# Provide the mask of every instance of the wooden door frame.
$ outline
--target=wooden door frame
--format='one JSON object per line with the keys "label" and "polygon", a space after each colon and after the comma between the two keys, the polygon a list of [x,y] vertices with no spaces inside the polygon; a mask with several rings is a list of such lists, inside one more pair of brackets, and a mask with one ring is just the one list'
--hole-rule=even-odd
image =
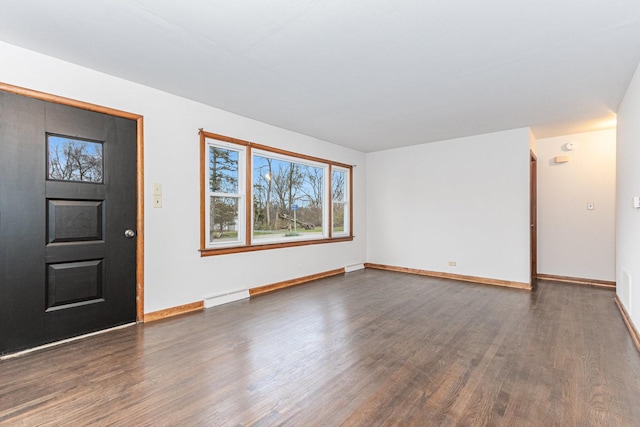
{"label": "wooden door frame", "polygon": [[136,322],[143,322],[144,318],[144,183],[143,116],[119,110],[33,90],[0,82],[0,90],[11,93],[48,102],[65,105],[117,117],[135,120],[137,124],[136,158],[136,226],[137,230],[136,249]]}
{"label": "wooden door frame", "polygon": [[537,157],[534,152],[530,149],[530,274],[531,286],[534,287],[537,277]]}

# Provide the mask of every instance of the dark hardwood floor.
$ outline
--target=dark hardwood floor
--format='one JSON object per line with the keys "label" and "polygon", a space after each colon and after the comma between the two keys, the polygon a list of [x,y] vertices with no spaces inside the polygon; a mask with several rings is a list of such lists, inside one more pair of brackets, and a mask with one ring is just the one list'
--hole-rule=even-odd
{"label": "dark hardwood floor", "polygon": [[0,362],[0,425],[80,425],[335,426],[339,425],[498,426],[640,426],[640,358],[613,300],[612,290],[542,281],[535,292],[531,292],[366,269],[191,314],[121,329]]}

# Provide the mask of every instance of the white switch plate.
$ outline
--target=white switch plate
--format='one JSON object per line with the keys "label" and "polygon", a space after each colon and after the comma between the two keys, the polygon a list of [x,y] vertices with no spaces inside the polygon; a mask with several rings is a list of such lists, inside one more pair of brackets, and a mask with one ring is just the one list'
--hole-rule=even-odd
{"label": "white switch plate", "polygon": [[454,261],[449,261],[449,266],[456,266],[456,262]]}
{"label": "white switch plate", "polygon": [[640,208],[640,196],[633,196],[633,207],[636,208]]}
{"label": "white switch plate", "polygon": [[154,183],[153,186],[153,195],[161,196],[162,194],[162,184],[158,183]]}
{"label": "white switch plate", "polygon": [[592,202],[588,202],[587,205],[587,209],[590,210],[594,210],[594,203]]}
{"label": "white switch plate", "polygon": [[162,196],[160,195],[154,195],[153,198],[153,207],[156,208],[162,208]]}

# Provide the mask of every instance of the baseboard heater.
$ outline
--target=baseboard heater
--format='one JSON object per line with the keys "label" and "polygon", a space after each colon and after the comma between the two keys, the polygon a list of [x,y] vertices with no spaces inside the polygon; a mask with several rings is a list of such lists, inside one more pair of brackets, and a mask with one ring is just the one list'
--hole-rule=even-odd
{"label": "baseboard heater", "polygon": [[359,270],[366,268],[365,267],[363,263],[358,263],[360,264],[356,264],[345,266],[345,273],[347,273]]}
{"label": "baseboard heater", "polygon": [[210,296],[204,298],[204,308],[208,308],[244,299],[249,298],[249,289],[244,290]]}

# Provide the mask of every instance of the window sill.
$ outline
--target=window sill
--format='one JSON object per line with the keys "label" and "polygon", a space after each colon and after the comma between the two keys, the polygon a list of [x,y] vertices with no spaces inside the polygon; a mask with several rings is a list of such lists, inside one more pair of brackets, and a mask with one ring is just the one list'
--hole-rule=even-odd
{"label": "window sill", "polygon": [[221,248],[203,248],[199,249],[201,257],[205,257],[212,256],[229,254],[267,250],[284,248],[302,246],[321,244],[343,242],[352,241],[354,237],[352,236],[346,236],[327,239],[308,240],[292,242],[284,242],[265,244],[260,244],[248,246],[227,247]]}

